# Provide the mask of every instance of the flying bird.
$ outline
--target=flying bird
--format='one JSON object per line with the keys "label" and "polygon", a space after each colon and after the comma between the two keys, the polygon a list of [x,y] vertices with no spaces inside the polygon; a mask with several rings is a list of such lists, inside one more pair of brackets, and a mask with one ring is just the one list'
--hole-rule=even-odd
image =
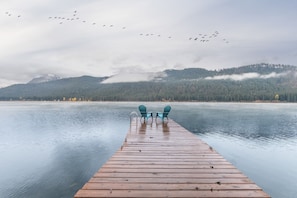
{"label": "flying bird", "polygon": [[[216,30],[212,32],[206,34],[201,32],[201,33],[194,35],[192,35],[191,37],[187,37],[183,38],[186,40],[187,39],[193,41],[198,41],[205,43],[210,42],[216,38],[217,37],[219,37],[219,32]],[[49,16],[48,19],[59,19],[58,23],[61,24],[65,23],[67,22],[61,20],[71,20],[71,21],[75,20],[79,20],[83,23],[87,23],[89,25],[97,25],[97,22],[90,22],[90,24],[87,20],[83,20],[78,17],[78,13],[77,10],[74,10],[67,19],[67,16],[64,17],[62,16]],[[113,28],[111,27],[119,28],[123,30],[125,30],[127,27],[123,25],[121,26],[116,26],[112,24],[110,24],[106,23],[108,24],[103,24],[102,27],[108,27]],[[143,36],[154,36],[161,37],[161,35],[156,33],[141,33],[138,35]],[[7,11],[4,13],[8,16],[16,16],[20,19],[21,15],[14,14]],[[175,35],[163,35],[163,38],[166,39],[170,39],[174,38],[175,41],[176,37],[173,36]],[[224,38],[225,39],[218,39],[225,43],[229,43],[229,41],[228,40]]]}

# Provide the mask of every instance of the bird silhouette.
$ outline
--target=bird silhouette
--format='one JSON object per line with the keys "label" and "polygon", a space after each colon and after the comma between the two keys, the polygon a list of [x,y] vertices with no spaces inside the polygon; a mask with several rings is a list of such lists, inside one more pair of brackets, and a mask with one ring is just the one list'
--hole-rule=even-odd
{"label": "bird silhouette", "polygon": [[[207,43],[215,41],[220,41],[227,44],[231,42],[225,38],[220,38],[222,37],[219,31],[217,30],[213,30],[215,31],[207,32],[202,32],[185,37],[180,39],[188,40],[192,42],[197,41],[199,41],[195,43]],[[95,25],[99,24],[99,21],[95,21],[91,22],[86,18],[81,18],[78,13],[79,13],[76,9],[69,14],[69,12],[67,16],[66,14],[48,16],[50,17],[47,18],[58,22],[56,23],[59,24],[70,23],[70,21],[78,20],[83,23],[86,23],[86,25]],[[179,39],[172,34],[170,34],[174,32],[168,32],[168,34],[162,34],[162,36],[156,32],[154,33],[139,33],[140,36],[144,36],[148,38],[159,37],[161,38],[159,39],[170,39],[175,40]],[[102,25],[102,27],[109,27],[114,29],[115,30],[123,30],[127,29],[127,25],[126,27],[125,24],[119,24],[115,25],[110,23],[106,23],[107,21],[103,21],[105,24]],[[23,14],[8,12],[10,11],[5,11],[5,15],[9,17],[14,17],[21,18]],[[108,31],[108,29],[105,30]]]}

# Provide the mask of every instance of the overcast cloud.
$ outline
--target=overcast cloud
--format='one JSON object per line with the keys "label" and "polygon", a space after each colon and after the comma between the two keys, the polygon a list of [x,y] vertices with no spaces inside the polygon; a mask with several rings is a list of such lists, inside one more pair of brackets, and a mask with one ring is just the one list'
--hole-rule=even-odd
{"label": "overcast cloud", "polygon": [[228,75],[224,75],[211,77],[207,77],[204,79],[211,80],[229,80],[240,81],[249,79],[262,78],[262,79],[275,78],[281,77],[287,75],[287,73],[277,73],[273,72],[269,74],[263,75],[262,75],[258,73],[251,72],[251,73],[236,74]]}
{"label": "overcast cloud", "polygon": [[125,77],[132,79],[131,74],[137,74],[137,78],[145,78],[149,79],[157,73],[167,69],[181,69],[191,67],[214,69],[233,67],[264,62],[269,63],[297,65],[297,1],[293,0],[182,0],[68,0],[61,1],[55,0],[29,0],[25,1],[13,0],[2,0],[0,4],[0,88],[15,83],[26,83],[36,76],[50,73],[65,77],[88,75],[101,77],[113,75],[116,81],[126,81]]}

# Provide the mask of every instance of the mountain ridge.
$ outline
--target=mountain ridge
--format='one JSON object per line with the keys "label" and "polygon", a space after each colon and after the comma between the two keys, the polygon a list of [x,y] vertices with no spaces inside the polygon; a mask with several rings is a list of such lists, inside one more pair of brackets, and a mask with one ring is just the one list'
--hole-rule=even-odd
{"label": "mountain ridge", "polygon": [[282,101],[293,102],[297,101],[297,66],[261,63],[257,64],[218,70],[208,70],[200,68],[188,68],[181,70],[168,70],[162,71],[167,75],[157,79],[149,81],[114,83],[101,83],[110,77],[98,77],[86,76],[56,79],[47,82],[20,84],[13,85],[0,89],[0,100],[82,100],[103,101],[107,100],[114,101],[133,101],[137,100],[144,101],[158,101],[162,100],[179,101],[254,101],[258,100],[267,101],[272,101],[276,99]]}
{"label": "mountain ridge", "polygon": [[43,74],[45,75],[41,75],[34,78],[26,84],[30,84],[39,83],[48,82],[61,79],[62,78],[57,75],[53,74]]}

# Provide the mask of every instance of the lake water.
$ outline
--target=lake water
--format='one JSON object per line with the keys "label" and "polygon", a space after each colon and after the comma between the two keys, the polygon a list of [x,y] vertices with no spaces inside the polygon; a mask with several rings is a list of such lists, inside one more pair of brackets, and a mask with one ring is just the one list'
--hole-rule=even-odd
{"label": "lake water", "polygon": [[[131,111],[137,111],[138,105],[142,104],[146,105],[149,111],[160,111],[168,103],[138,102],[83,102],[79,103],[63,102],[0,102],[0,198],[22,198],[72,197],[121,145],[129,128],[129,115]],[[266,104],[244,103],[169,103],[172,107],[169,117],[173,119],[205,141],[273,197],[290,198],[297,197],[297,104]]]}

